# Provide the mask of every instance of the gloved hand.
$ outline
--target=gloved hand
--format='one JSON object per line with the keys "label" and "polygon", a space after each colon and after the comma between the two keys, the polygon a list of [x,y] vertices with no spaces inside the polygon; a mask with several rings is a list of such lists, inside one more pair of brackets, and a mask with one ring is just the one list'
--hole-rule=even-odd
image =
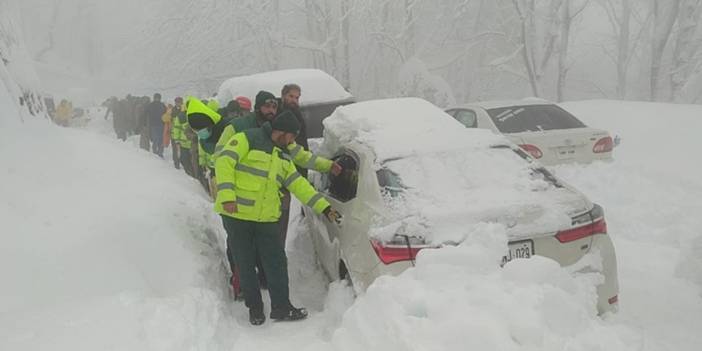
{"label": "gloved hand", "polygon": [[341,224],[342,216],[341,214],[330,206],[323,211],[323,213],[328,220],[333,223],[336,223],[337,225]]}

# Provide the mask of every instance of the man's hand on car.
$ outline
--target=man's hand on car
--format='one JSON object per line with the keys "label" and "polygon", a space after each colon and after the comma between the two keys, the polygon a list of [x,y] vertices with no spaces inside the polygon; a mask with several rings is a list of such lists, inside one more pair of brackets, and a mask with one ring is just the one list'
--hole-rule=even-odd
{"label": "man's hand on car", "polygon": [[341,174],[343,170],[343,167],[339,164],[336,162],[332,163],[331,172],[334,176],[337,176]]}
{"label": "man's hand on car", "polygon": [[342,219],[342,215],[336,210],[329,206],[323,212],[323,213],[330,222],[335,223],[338,225],[341,224]]}

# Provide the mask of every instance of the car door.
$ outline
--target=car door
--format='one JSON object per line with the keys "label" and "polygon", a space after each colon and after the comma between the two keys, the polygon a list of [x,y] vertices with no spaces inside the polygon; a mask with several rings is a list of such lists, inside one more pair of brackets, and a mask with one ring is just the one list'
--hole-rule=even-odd
{"label": "car door", "polygon": [[[344,218],[344,222],[354,220],[353,209],[357,195],[358,172],[358,156],[350,151],[344,151],[333,160],[341,165],[343,169],[340,175],[326,174],[320,175],[322,189],[319,189],[325,196],[333,208],[340,212]],[[331,278],[338,279],[341,244],[342,238],[349,238],[349,234],[344,233],[345,226],[330,222],[322,215],[314,216],[314,224],[319,234],[315,239],[315,244],[320,262]]]}

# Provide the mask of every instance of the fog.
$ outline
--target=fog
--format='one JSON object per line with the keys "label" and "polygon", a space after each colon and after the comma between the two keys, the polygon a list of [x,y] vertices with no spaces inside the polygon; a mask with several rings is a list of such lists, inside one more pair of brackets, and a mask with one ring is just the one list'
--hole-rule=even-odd
{"label": "fog", "polygon": [[198,1],[181,0],[115,1],[65,0],[19,0],[22,32],[44,87],[51,94],[94,103],[112,95],[163,93],[171,95],[211,95],[224,79],[238,75],[286,68],[309,67],[328,71],[360,99],[401,96],[421,96],[441,106],[468,101],[537,96],[557,101],[596,98],[667,101],[695,103],[700,101],[700,22],[701,0],[385,0],[220,0]]}

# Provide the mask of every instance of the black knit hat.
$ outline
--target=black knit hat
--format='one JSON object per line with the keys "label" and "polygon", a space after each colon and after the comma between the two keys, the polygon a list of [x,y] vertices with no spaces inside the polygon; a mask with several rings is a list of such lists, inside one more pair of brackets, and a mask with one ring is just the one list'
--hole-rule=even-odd
{"label": "black knit hat", "polygon": [[268,101],[271,100],[275,100],[275,96],[271,93],[267,91],[259,91],[256,96],[255,98],[255,102],[254,109],[257,110],[262,106]]}
{"label": "black knit hat", "polygon": [[193,130],[198,130],[207,128],[211,127],[215,124],[210,117],[203,113],[193,113],[188,115],[187,114],[187,119],[190,126]]}
{"label": "black knit hat", "polygon": [[293,113],[287,110],[276,116],[272,123],[272,129],[295,134],[299,134],[301,126],[299,122]]}

